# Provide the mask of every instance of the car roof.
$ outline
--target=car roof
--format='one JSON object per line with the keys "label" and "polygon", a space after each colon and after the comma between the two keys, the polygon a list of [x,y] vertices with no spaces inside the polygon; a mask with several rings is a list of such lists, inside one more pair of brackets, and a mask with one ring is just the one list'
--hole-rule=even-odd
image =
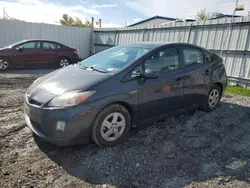
{"label": "car roof", "polygon": [[155,49],[163,46],[174,45],[183,46],[181,45],[190,46],[201,48],[203,47],[198,46],[188,43],[184,43],[168,42],[137,42],[139,43],[135,43],[125,44],[121,46],[134,47],[139,47],[151,49]]}
{"label": "car roof", "polygon": [[31,39],[27,40],[23,40],[18,43],[29,42],[34,42],[38,41],[49,42],[59,43],[60,44],[59,42],[50,40],[42,39]]}

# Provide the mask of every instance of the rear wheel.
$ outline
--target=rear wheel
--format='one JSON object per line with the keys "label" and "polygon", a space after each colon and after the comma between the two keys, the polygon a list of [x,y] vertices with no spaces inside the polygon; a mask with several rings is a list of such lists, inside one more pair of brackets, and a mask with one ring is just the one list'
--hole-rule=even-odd
{"label": "rear wheel", "polygon": [[109,106],[102,110],[97,116],[94,122],[92,130],[92,139],[97,145],[105,147],[109,147],[121,142],[124,139],[130,128],[130,115],[126,108],[118,104],[114,104],[114,105]]}
{"label": "rear wheel", "polygon": [[207,99],[205,105],[205,110],[207,111],[211,111],[215,110],[220,100],[221,96],[221,92],[222,92],[220,87],[218,85],[214,84],[211,88],[208,94]]}
{"label": "rear wheel", "polygon": [[70,64],[70,60],[69,62],[68,58],[64,57],[60,59],[60,64],[59,64],[61,68],[68,66]]}
{"label": "rear wheel", "polygon": [[9,68],[10,64],[9,60],[3,57],[0,57],[0,70],[3,71],[7,70]]}

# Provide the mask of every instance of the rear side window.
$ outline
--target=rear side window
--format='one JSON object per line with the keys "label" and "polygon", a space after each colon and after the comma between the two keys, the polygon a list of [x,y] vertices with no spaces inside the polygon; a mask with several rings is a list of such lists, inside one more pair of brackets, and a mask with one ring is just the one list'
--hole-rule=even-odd
{"label": "rear side window", "polygon": [[160,50],[151,55],[150,57],[145,60],[145,69],[150,69],[154,71],[155,72],[167,72],[173,70],[175,70],[179,68],[179,57],[177,48],[166,48],[161,50]]}
{"label": "rear side window", "polygon": [[63,48],[64,47],[60,44],[55,44],[57,45],[57,49]]}
{"label": "rear side window", "polygon": [[43,49],[57,49],[58,47],[59,46],[55,43],[47,42],[43,42]]}
{"label": "rear side window", "polygon": [[204,62],[204,58],[202,52],[198,49],[189,47],[185,47],[184,49],[183,47],[183,51],[184,59],[185,67],[191,66],[199,64],[203,64]]}
{"label": "rear side window", "polygon": [[213,58],[213,54],[206,51],[202,51],[204,52],[204,56],[207,63],[208,63],[212,62]]}

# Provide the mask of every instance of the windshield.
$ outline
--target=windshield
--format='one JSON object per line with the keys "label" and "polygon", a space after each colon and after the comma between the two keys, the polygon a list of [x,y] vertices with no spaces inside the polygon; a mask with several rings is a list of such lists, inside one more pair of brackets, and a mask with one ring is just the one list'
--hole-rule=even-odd
{"label": "windshield", "polygon": [[3,47],[5,48],[10,48],[22,42],[23,41],[20,41],[6,46]]}
{"label": "windshield", "polygon": [[140,47],[133,47],[118,46],[114,47],[94,55],[80,62],[80,65],[84,67],[90,67],[108,72],[117,72],[121,70],[122,70],[128,66],[133,62],[141,57],[149,51],[149,49]]}

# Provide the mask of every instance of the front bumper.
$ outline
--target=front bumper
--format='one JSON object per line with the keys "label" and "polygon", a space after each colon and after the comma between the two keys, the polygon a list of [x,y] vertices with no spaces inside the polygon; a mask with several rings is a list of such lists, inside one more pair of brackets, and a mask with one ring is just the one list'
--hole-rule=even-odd
{"label": "front bumper", "polygon": [[[56,109],[49,108],[45,108],[31,104],[29,104],[25,99],[24,105],[25,121],[28,126],[36,135],[45,140],[59,146],[65,146],[89,142],[92,128],[91,126],[97,111],[91,107],[87,105],[82,105],[68,108]],[[57,130],[57,122],[65,122],[64,130]]]}

